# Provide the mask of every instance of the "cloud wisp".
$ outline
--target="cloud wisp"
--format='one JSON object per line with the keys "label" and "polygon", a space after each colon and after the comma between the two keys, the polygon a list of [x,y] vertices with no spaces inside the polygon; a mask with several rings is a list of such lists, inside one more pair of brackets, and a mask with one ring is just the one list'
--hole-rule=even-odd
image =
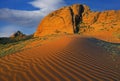
{"label": "cloud wisp", "polygon": [[34,7],[39,8],[39,10],[29,11],[17,10],[5,8],[4,9],[0,9],[0,20],[10,22],[13,24],[16,24],[22,26],[26,27],[24,26],[32,27],[36,26],[39,21],[46,15],[52,11],[59,8],[64,5],[65,5],[64,1],[62,0],[48,0],[50,1],[46,0],[34,0],[34,1],[27,3],[30,4]]}
{"label": "cloud wisp", "polygon": [[59,8],[60,7],[65,5],[65,4],[64,0],[35,0],[31,2],[28,3],[30,4],[37,8],[38,8],[42,11],[40,12],[46,12],[47,13],[51,11]]}
{"label": "cloud wisp", "polygon": [[13,24],[25,27],[33,27],[39,22],[40,18],[42,18],[44,15],[39,11],[23,11],[19,10],[7,9],[0,9],[0,20],[2,21],[11,22]]}

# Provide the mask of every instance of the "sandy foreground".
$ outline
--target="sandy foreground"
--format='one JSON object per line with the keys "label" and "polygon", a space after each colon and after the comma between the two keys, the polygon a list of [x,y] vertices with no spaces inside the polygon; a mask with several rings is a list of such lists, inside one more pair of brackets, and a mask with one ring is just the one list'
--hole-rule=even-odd
{"label": "sandy foreground", "polygon": [[0,81],[72,81],[70,80],[75,81],[120,81],[120,68],[118,65],[120,62],[120,58],[118,59],[114,62],[110,56],[110,54],[100,47],[95,45],[93,41],[87,40],[89,39],[85,37],[75,36],[66,36],[62,37],[58,40],[45,44],[41,46],[36,47],[18,52],[14,54],[10,55],[0,58]]}

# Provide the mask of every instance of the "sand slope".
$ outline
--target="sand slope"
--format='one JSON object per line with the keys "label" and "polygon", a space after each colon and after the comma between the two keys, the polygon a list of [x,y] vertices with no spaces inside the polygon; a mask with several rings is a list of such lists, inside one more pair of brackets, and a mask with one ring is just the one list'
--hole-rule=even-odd
{"label": "sand slope", "polygon": [[[102,48],[95,45],[94,44],[93,42],[88,40],[88,38],[76,36],[70,36],[68,37],[64,37],[58,40],[44,45],[39,47],[35,47],[31,49],[29,49],[19,52],[18,53],[6,56],[0,59],[0,81],[72,81],[97,81],[120,81],[120,69],[115,67],[116,65],[112,60],[108,53],[103,49]],[[117,61],[120,62],[120,60]]]}

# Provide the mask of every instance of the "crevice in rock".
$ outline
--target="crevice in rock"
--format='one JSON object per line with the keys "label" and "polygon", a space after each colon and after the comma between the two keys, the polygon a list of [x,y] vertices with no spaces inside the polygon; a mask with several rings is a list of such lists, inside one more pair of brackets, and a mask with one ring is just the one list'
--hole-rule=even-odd
{"label": "crevice in rock", "polygon": [[90,24],[92,24],[96,23],[98,19],[100,14],[102,13],[98,12],[94,17],[94,19],[92,23]]}
{"label": "crevice in rock", "polygon": [[79,10],[77,15],[75,15],[72,8],[70,7],[71,14],[72,18],[73,30],[74,33],[78,33],[79,32],[80,24],[82,21],[82,14],[84,11],[84,6],[82,5],[80,5]]}
{"label": "crevice in rock", "polygon": [[68,8],[70,8],[70,12],[72,17],[72,19],[73,31],[74,33],[74,27],[75,29],[74,25],[75,21],[74,20],[74,13],[71,7]]}
{"label": "crevice in rock", "polygon": [[75,16],[75,20],[76,24],[75,22],[76,29],[74,33],[78,33],[80,28],[80,24],[81,24],[83,20],[82,15],[84,11],[84,6],[82,5],[80,5],[79,10],[79,14]]}

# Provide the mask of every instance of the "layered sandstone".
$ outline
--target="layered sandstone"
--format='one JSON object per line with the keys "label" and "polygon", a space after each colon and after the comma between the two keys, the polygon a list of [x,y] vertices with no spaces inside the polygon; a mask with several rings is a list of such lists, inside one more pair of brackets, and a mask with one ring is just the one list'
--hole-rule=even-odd
{"label": "layered sandstone", "polygon": [[120,23],[120,10],[114,11],[116,10],[107,10],[109,11],[98,12],[94,12],[92,11],[88,13],[85,13],[83,16],[83,20],[79,27],[80,29],[80,31],[79,32],[85,35],[93,36],[94,37],[105,40],[111,42],[120,42],[120,25],[119,27]]}
{"label": "layered sandstone", "polygon": [[74,34],[72,33],[77,33],[78,31],[76,27],[78,23],[79,24],[82,20],[82,14],[84,11],[84,6],[86,5],[81,5],[77,4],[75,5],[64,7],[51,13],[42,20],[38,27],[37,31],[36,31],[34,36],[43,36],[51,34],[62,33],[70,33]]}
{"label": "layered sandstone", "polygon": [[40,23],[37,29],[37,30],[34,35],[36,37],[48,35],[55,34],[68,33],[72,34],[77,33],[85,35],[93,36],[98,38],[105,39],[108,41],[113,41],[110,39],[115,39],[115,41],[120,41],[120,25],[119,27],[120,21],[120,10],[114,11],[116,10],[110,10],[99,12],[91,11],[89,7],[85,5],[78,4],[74,4],[76,5],[68,6],[64,7],[51,13],[44,18],[43,19]]}

